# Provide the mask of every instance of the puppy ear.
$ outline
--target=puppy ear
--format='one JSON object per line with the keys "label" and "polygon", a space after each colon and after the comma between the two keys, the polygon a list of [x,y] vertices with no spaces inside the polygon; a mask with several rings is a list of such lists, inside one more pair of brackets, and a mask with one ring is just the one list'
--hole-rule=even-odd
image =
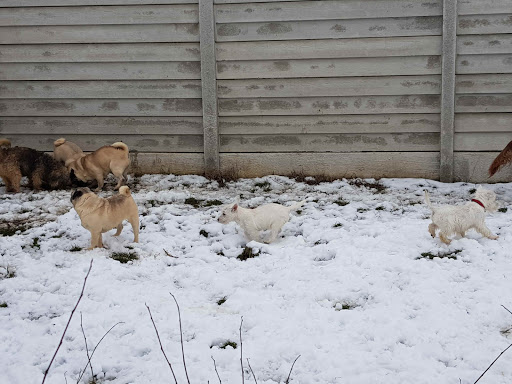
{"label": "puppy ear", "polygon": [[77,199],[83,195],[83,192],[80,190],[76,190],[72,193],[71,200],[72,201],[74,200]]}
{"label": "puppy ear", "polygon": [[231,210],[232,212],[236,212],[238,208],[238,203],[236,203],[232,206]]}

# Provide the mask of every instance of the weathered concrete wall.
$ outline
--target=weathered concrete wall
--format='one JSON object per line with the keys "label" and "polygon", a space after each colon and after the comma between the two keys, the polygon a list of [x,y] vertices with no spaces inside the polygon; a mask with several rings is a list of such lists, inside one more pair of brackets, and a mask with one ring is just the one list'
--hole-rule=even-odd
{"label": "weathered concrete wall", "polygon": [[77,143],[86,151],[92,151],[103,145],[124,140],[136,156],[145,153],[163,153],[141,157],[134,168],[137,172],[142,168],[156,172],[186,171],[203,172],[203,166],[197,166],[197,159],[203,156],[202,96],[199,33],[199,15],[198,0],[11,0],[0,2],[0,136],[10,138],[14,145],[24,145],[48,151],[53,151],[53,141],[62,136]]}
{"label": "weathered concrete wall", "polygon": [[[0,5],[0,136],[12,139],[13,143],[51,151],[54,139],[65,136],[89,151],[112,141],[125,141],[133,152],[134,172],[197,173],[235,170],[241,176],[299,172],[334,176],[442,178],[451,174],[455,180],[488,181],[485,171],[495,155],[512,139],[512,10],[510,0],[457,0],[435,0],[424,2],[413,0],[280,0],[3,0]],[[511,173],[505,169],[489,181],[512,180]],[[451,25],[451,34],[442,31]]]}

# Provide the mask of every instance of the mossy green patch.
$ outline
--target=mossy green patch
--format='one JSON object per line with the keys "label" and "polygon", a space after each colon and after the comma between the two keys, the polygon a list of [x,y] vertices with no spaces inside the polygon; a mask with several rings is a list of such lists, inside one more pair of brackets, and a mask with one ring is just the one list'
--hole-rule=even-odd
{"label": "mossy green patch", "polygon": [[253,258],[259,256],[259,251],[255,252],[253,252],[253,249],[249,247],[245,247],[241,254],[237,256],[237,259],[244,261],[250,258]]}
{"label": "mossy green patch", "polygon": [[134,252],[114,252],[110,257],[115,260],[120,262],[121,263],[127,263],[131,261],[138,260],[139,256]]}

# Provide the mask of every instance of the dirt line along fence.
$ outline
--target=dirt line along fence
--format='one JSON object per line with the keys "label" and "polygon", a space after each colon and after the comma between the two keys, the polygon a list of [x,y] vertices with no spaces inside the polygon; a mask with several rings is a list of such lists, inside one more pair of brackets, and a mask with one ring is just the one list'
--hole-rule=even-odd
{"label": "dirt line along fence", "polygon": [[[423,177],[445,180],[487,181],[486,170],[495,155],[512,139],[512,1],[506,0],[347,0],[339,1],[205,0],[0,0],[0,137],[10,138],[13,143],[50,151],[56,138],[65,136],[88,151],[120,139],[130,146],[135,173],[202,173],[233,172],[243,177],[297,172],[345,177]],[[512,180],[511,169],[494,176],[493,181]]]}

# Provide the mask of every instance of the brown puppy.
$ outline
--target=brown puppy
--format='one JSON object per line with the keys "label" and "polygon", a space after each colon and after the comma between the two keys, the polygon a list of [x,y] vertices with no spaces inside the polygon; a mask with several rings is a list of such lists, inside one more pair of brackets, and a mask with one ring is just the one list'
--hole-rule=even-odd
{"label": "brown puppy", "polygon": [[53,156],[57,161],[61,161],[67,166],[72,162],[86,155],[84,153],[79,146],[72,142],[68,141],[64,138],[60,138],[54,142],[54,149]]}
{"label": "brown puppy", "polygon": [[29,186],[37,190],[44,189],[63,189],[67,187],[71,184],[69,174],[65,166],[46,153],[29,148],[23,147],[10,147],[10,141],[6,139],[0,139],[0,176],[6,185],[7,192],[20,192],[20,182],[23,175],[29,177]]}
{"label": "brown puppy", "polygon": [[91,232],[91,246],[87,249],[92,249],[96,247],[103,247],[102,238],[102,233],[106,232],[117,227],[117,231],[113,236],[118,236],[122,233],[123,226],[122,222],[126,219],[130,222],[134,233],[134,242],[138,242],[139,228],[139,219],[137,206],[127,186],[122,186],[119,190],[119,194],[106,199],[100,197],[95,194],[88,188],[80,188],[72,192],[71,201],[81,220],[82,226]]}
{"label": "brown puppy", "polygon": [[109,146],[104,146],[95,151],[69,163],[68,168],[73,171],[75,175],[79,180],[84,181],[96,180],[98,184],[97,191],[102,189],[104,184],[104,178],[111,172],[116,176],[118,182],[115,188],[117,189],[126,182],[127,171],[130,161],[128,156],[129,152],[128,146],[121,142],[117,142]]}

